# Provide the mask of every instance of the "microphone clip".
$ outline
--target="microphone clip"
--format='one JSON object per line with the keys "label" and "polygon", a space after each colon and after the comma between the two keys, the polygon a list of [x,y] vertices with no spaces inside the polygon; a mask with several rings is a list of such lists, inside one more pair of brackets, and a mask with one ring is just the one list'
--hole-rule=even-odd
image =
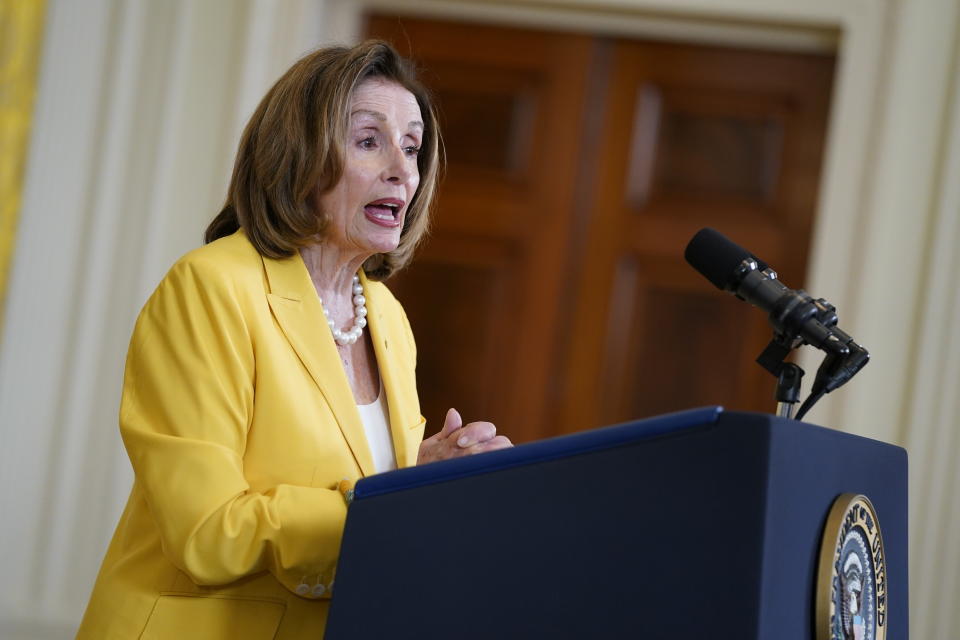
{"label": "microphone clip", "polygon": [[834,306],[822,298],[815,300],[802,290],[797,290],[794,295],[784,296],[770,315],[771,323],[774,327],[774,337],[755,361],[778,379],[777,395],[778,405],[778,415],[791,418],[792,406],[797,400],[794,394],[788,391],[796,385],[797,389],[804,372],[798,365],[785,362],[792,351],[804,344],[811,344],[826,353],[818,370],[809,396],[801,406],[795,418],[800,419],[823,395],[837,389],[848,381],[869,362],[869,353],[850,336],[837,327],[838,317]]}

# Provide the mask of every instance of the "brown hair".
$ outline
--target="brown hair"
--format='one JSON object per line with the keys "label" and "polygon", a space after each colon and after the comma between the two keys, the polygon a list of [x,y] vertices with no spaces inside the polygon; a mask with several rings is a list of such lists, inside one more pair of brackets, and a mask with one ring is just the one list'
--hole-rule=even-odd
{"label": "brown hair", "polygon": [[357,85],[368,78],[384,78],[400,84],[415,96],[425,124],[417,163],[421,179],[417,190],[408,207],[398,247],[391,252],[372,256],[364,264],[364,270],[371,279],[383,280],[405,265],[428,228],[429,210],[436,188],[439,159],[439,134],[437,120],[429,92],[417,81],[413,65],[384,41],[370,40],[353,47],[334,47],[317,50],[300,59],[277,81],[262,100],[242,134],[225,205],[204,232],[207,244],[242,228],[261,255],[273,258],[287,257],[322,236],[329,218],[311,206],[313,191],[326,192],[338,183],[343,173],[351,94]]}

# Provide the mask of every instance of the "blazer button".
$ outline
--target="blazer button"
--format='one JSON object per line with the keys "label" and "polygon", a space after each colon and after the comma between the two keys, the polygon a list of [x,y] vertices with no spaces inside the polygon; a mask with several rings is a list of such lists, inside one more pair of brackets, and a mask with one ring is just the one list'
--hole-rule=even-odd
{"label": "blazer button", "polygon": [[295,591],[298,595],[302,596],[306,596],[310,593],[311,589],[309,585],[303,582],[302,582],[296,587]]}
{"label": "blazer button", "polygon": [[326,587],[322,584],[318,584],[313,587],[312,592],[313,597],[319,597],[323,596],[326,591]]}

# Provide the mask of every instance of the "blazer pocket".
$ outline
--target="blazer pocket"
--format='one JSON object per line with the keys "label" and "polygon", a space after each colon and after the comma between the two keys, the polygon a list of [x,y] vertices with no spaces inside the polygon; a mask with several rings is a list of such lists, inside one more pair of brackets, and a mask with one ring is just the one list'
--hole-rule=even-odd
{"label": "blazer pocket", "polygon": [[269,640],[275,637],[285,611],[285,603],[278,601],[237,597],[180,594],[167,594],[159,596],[141,635],[141,640],[208,640],[231,639]]}

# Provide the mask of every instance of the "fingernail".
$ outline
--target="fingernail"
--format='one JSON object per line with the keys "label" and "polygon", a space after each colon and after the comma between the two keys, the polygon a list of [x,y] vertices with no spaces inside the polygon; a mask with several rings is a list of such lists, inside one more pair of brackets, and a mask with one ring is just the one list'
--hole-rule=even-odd
{"label": "fingernail", "polygon": [[466,447],[468,445],[469,441],[468,437],[466,436],[461,436],[458,440],[457,442],[458,446],[462,447]]}

